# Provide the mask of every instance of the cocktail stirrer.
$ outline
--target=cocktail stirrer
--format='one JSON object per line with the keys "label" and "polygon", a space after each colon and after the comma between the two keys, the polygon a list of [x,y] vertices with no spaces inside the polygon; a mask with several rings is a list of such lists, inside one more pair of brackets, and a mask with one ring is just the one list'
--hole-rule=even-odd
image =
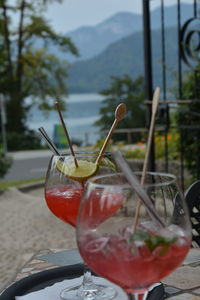
{"label": "cocktail stirrer", "polygon": [[[149,159],[149,157],[152,141],[155,123],[156,115],[159,102],[160,98],[160,89],[158,86],[155,90],[153,97],[152,104],[152,112],[151,116],[150,127],[148,136],[147,145],[145,156],[142,173],[140,184],[143,185],[144,185],[146,176]],[[137,203],[135,216],[134,221],[133,231],[135,231],[137,225],[140,212],[140,208],[141,204],[140,200],[138,200]]]}
{"label": "cocktail stirrer", "polygon": [[115,119],[106,138],[98,156],[96,160],[96,164],[98,164],[100,160],[104,153],[108,143],[116,127],[119,122],[120,121],[124,119],[126,112],[126,105],[123,103],[122,103],[118,105],[115,111]]}

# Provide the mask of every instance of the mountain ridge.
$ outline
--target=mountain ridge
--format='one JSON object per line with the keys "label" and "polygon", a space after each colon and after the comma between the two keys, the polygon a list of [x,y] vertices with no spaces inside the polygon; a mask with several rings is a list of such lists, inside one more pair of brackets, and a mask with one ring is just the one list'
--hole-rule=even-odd
{"label": "mountain ridge", "polygon": [[[75,30],[67,32],[66,36],[70,37],[79,50],[80,54],[78,58],[71,55],[62,54],[62,58],[66,58],[72,63],[76,61],[85,60],[97,55],[101,53],[108,46],[112,43],[120,39],[133,33],[143,31],[143,19],[141,14],[132,13],[128,12],[121,12],[117,13],[94,26],[84,26],[80,27]],[[177,25],[177,9],[176,5],[174,5],[165,7],[164,22],[167,27],[171,27]],[[157,8],[151,11],[151,26],[153,30],[160,28],[161,24],[161,12],[159,8]],[[181,10],[182,22],[188,18],[192,15],[192,5],[184,3]]]}
{"label": "mountain ridge", "polygon": [[[114,76],[120,77],[126,74],[130,75],[133,80],[144,74],[144,69],[143,36],[141,32],[137,32],[121,39],[120,41],[115,42],[109,46],[100,54],[88,60],[77,62],[73,64],[69,71],[68,83],[69,89],[71,93],[80,92],[80,93],[93,92],[98,92],[109,87],[111,82],[111,78]],[[167,68],[166,69],[166,80],[169,87],[176,81],[174,73],[177,73],[178,63],[178,54],[177,31],[175,27],[172,27],[167,29],[165,33],[166,37],[166,44],[168,45],[168,49],[166,59]],[[155,84],[162,86],[162,48],[157,46],[158,47],[152,47],[154,77],[153,79]],[[159,29],[152,31],[152,40],[154,45],[158,45],[160,43],[161,35]]]}
{"label": "mountain ridge", "polygon": [[[98,92],[108,87],[110,84],[112,76],[122,76],[125,74],[129,74],[133,79],[144,74],[143,34],[142,30],[124,36],[120,39],[114,40],[111,44],[111,40],[109,40],[109,44],[99,53],[97,53],[87,59],[80,59],[72,64],[70,68],[68,82],[70,92],[74,93],[77,92]],[[162,22],[168,25],[165,29],[166,61],[166,77],[167,85],[171,88],[172,83],[177,72],[178,50],[178,33],[176,28],[177,22],[177,7],[174,5],[165,8],[164,20],[161,20],[161,13],[159,9],[155,9],[151,14],[152,32],[152,46],[154,77],[153,79],[156,84],[162,85],[161,79],[162,75],[161,67],[162,63],[161,43],[162,37],[162,31],[160,27]],[[181,24],[191,17],[193,12],[191,4],[183,4],[181,8]],[[127,15],[125,13],[119,14],[108,20],[114,20],[122,18]],[[132,12],[127,14],[131,19]],[[100,23],[105,25],[107,21]],[[142,22],[142,17],[140,16],[140,22]]]}

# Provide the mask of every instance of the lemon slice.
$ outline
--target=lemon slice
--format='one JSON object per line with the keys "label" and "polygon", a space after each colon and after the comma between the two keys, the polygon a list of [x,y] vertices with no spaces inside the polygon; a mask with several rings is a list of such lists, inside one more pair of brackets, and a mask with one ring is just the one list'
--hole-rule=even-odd
{"label": "lemon slice", "polygon": [[76,167],[73,161],[66,163],[59,160],[58,159],[56,166],[57,169],[66,176],[72,179],[79,181],[84,181],[88,179],[88,178],[92,176],[96,173],[98,169],[98,165],[92,162],[90,162],[82,160],[78,160],[78,167]]}

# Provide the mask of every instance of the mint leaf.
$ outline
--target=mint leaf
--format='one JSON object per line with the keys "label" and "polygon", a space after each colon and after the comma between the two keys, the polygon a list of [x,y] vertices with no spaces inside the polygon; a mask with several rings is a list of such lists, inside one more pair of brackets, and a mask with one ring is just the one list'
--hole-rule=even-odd
{"label": "mint leaf", "polygon": [[162,249],[160,251],[160,255],[165,255],[167,252],[169,248],[169,246],[173,244],[177,239],[177,237],[165,237],[158,235],[153,235],[140,229],[137,229],[135,233],[131,235],[129,240],[131,244],[132,243],[135,243],[136,241],[140,241],[144,242],[147,246],[149,250],[149,251],[153,252],[157,247],[162,247]]}
{"label": "mint leaf", "polygon": [[136,241],[144,241],[149,238],[149,234],[146,232],[140,229],[137,229],[134,234],[133,233],[130,237],[130,242],[133,243]]}
{"label": "mint leaf", "polygon": [[145,240],[145,242],[151,252],[155,250],[156,248],[161,246],[164,247],[162,253],[163,251],[163,255],[167,253],[166,252],[171,244],[172,244],[178,239],[175,237],[165,237],[157,235],[151,235],[153,236],[149,236],[149,238]]}

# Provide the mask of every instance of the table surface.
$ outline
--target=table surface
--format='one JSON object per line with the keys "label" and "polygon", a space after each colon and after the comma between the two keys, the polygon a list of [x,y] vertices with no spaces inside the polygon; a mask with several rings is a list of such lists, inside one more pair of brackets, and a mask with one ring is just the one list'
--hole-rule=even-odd
{"label": "table surface", "polygon": [[[174,272],[166,278],[162,280],[163,285],[164,284],[166,295],[165,299],[176,300],[200,300],[200,248],[192,248],[183,264]],[[48,249],[39,251],[33,255],[31,259],[20,269],[16,275],[12,280],[14,282],[38,272],[54,268],[59,266],[70,265],[82,262],[81,258],[76,249]]]}

